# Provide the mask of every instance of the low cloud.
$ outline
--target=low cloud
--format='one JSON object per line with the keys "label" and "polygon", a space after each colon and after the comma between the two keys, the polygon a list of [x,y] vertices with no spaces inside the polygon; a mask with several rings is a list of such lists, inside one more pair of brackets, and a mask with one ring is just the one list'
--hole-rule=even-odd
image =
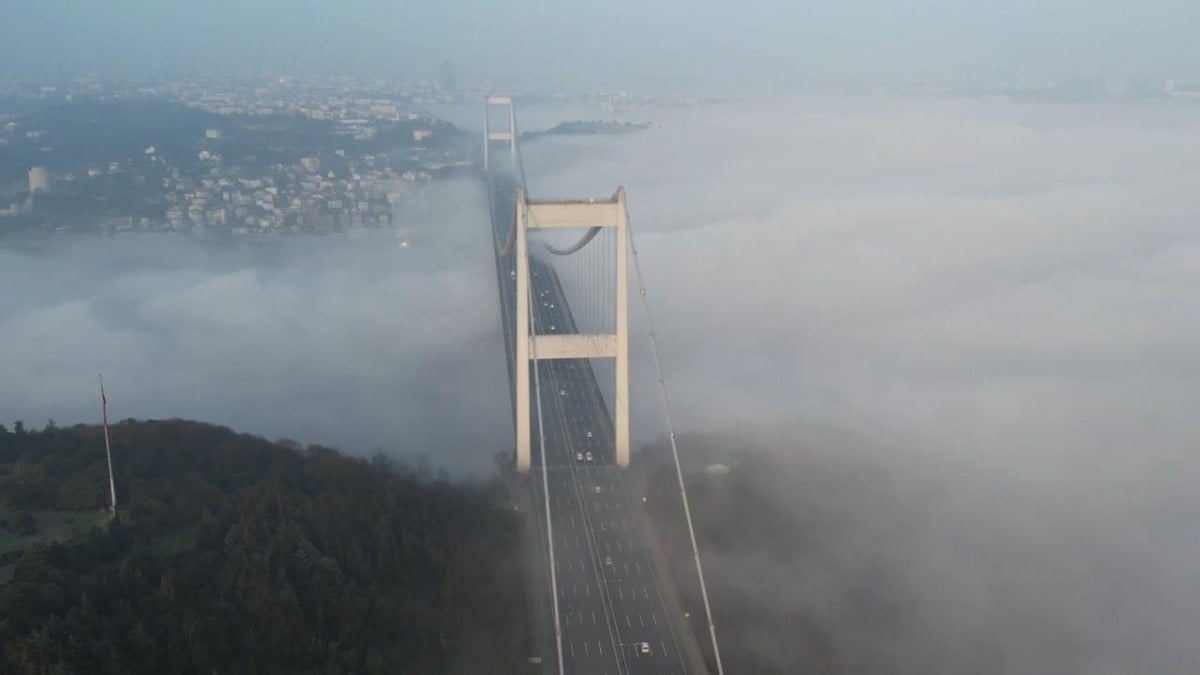
{"label": "low cloud", "polygon": [[[1200,663],[1189,628],[1200,623],[1200,592],[1192,572],[1200,565],[1200,502],[1195,495],[1200,367],[1193,345],[1200,343],[1200,236],[1194,224],[1200,209],[1200,129],[1193,106],[1167,102],[1130,105],[1031,105],[999,100],[909,100],[878,98],[752,102],[662,114],[658,128],[616,140],[586,138],[528,146],[525,157],[535,195],[604,195],[621,182],[628,189],[679,429],[718,436],[727,461],[745,447],[766,449],[786,467],[758,478],[780,508],[836,514],[837,548],[804,561],[768,559],[750,550],[712,561],[768,607],[785,597],[804,606],[849,649],[896,672],[952,672],[986,653],[997,672],[1194,672]],[[900,608],[920,623],[889,639],[854,633],[844,619],[848,589],[836,586],[856,570],[874,570],[900,593]],[[644,347],[636,351],[633,400],[644,441],[662,432],[655,386]],[[886,477],[874,483],[838,480],[851,467]],[[804,477],[822,476],[841,490]]]}
{"label": "low cloud", "polygon": [[36,426],[51,417],[64,424],[98,419],[95,372],[104,370],[113,417],[192,417],[270,436],[334,445],[356,453],[426,454],[439,466],[476,471],[488,471],[492,454],[510,446],[506,434],[511,425],[483,189],[471,181],[458,181],[431,188],[403,214],[413,248],[399,250],[394,234],[382,233],[360,241],[297,239],[266,247],[216,247],[179,238],[81,239],[0,251],[0,275],[7,289],[0,317],[0,343],[5,346],[0,376],[7,383],[0,400],[6,423],[19,418]]}

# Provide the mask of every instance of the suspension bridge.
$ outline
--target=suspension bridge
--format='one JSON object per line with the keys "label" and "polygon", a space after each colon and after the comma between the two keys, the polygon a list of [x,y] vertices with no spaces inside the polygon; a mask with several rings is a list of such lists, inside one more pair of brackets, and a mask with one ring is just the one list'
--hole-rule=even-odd
{"label": "suspension bridge", "polygon": [[631,497],[623,474],[629,465],[629,382],[628,267],[632,262],[652,341],[655,333],[621,187],[611,197],[573,200],[537,200],[529,198],[512,97],[491,97],[485,101],[483,167],[488,183],[496,269],[514,415],[515,463],[525,497],[533,588],[529,589],[538,628],[532,661],[542,663],[541,672],[580,675],[724,673],[694,537],[657,348],[652,347],[701,594],[708,637],[702,650],[642,510],[642,500]]}

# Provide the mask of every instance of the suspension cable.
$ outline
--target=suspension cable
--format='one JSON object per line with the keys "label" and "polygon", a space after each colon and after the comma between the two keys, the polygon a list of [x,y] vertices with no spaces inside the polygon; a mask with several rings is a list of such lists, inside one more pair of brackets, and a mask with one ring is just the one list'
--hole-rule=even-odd
{"label": "suspension cable", "polygon": [[548,242],[544,242],[544,246],[548,251],[557,256],[568,256],[581,249],[589,243],[603,228],[597,226],[591,228],[574,244],[564,249],[560,249],[552,245]]}
{"label": "suspension cable", "polygon": [[[542,465],[542,483],[545,507],[546,526],[549,554],[550,583],[552,592],[558,674],[564,675],[564,661],[562,645],[561,622],[559,612],[558,592],[552,522],[548,485],[548,461],[545,440],[540,382],[540,369],[536,351],[536,323],[533,318],[537,315],[533,305],[532,283],[528,283],[530,344],[534,375],[534,392],[538,422],[539,443]],[[528,279],[532,282],[532,268],[527,254],[524,262]],[[529,363],[517,365],[528,369]]]}
{"label": "suspension cable", "polygon": [[714,623],[685,486],[667,392],[653,320],[639,257],[630,220],[626,211],[626,228],[648,329],[648,334],[651,341],[653,358],[669,433],[669,439],[694,560],[707,620],[718,675],[724,675]]}

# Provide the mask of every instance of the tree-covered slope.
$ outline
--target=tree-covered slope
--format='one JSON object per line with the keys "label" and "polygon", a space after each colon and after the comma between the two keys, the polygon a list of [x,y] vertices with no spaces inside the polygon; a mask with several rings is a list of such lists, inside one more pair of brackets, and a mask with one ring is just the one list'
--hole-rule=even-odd
{"label": "tree-covered slope", "polygon": [[[196,421],[124,421],[111,428],[121,509],[115,522],[0,555],[0,624],[0,673],[141,673],[518,672],[525,651],[522,585],[516,519],[500,506],[487,486],[455,484],[386,461],[351,459],[329,449],[269,441]],[[38,513],[43,524],[54,514],[95,513],[108,503],[102,431],[89,425],[62,429],[49,426],[43,431],[0,432],[0,500],[9,516],[0,527],[0,538],[16,536],[17,514]]]}

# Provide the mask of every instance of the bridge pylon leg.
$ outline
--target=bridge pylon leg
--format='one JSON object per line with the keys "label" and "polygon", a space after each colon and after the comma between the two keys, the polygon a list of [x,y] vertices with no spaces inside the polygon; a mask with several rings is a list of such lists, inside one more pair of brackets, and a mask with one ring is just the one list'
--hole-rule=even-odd
{"label": "bridge pylon leg", "polygon": [[[494,141],[504,141],[508,143],[511,166],[514,168],[518,167],[517,148],[517,136],[515,108],[512,98],[508,96],[490,96],[485,99],[484,122],[484,167],[487,172],[491,170],[491,159],[490,144]],[[503,131],[493,131],[491,125],[491,110],[493,106],[508,108],[508,120],[507,129]]]}
{"label": "bridge pylon leg", "polygon": [[615,306],[616,310],[615,325],[616,347],[615,359],[614,416],[615,460],[617,466],[623,468],[628,467],[630,461],[629,430],[628,314],[627,307],[628,294],[627,283],[627,216],[624,187],[619,187],[615,196],[617,205],[616,222],[616,273]]}
{"label": "bridge pylon leg", "polygon": [[515,208],[516,212],[516,230],[515,244],[516,266],[515,358],[514,362],[515,388],[515,421],[516,437],[515,441],[516,463],[519,472],[526,473],[531,469],[531,406],[530,367],[537,367],[536,361],[531,363],[530,354],[529,260],[526,233],[527,210],[524,189],[518,191]]}

